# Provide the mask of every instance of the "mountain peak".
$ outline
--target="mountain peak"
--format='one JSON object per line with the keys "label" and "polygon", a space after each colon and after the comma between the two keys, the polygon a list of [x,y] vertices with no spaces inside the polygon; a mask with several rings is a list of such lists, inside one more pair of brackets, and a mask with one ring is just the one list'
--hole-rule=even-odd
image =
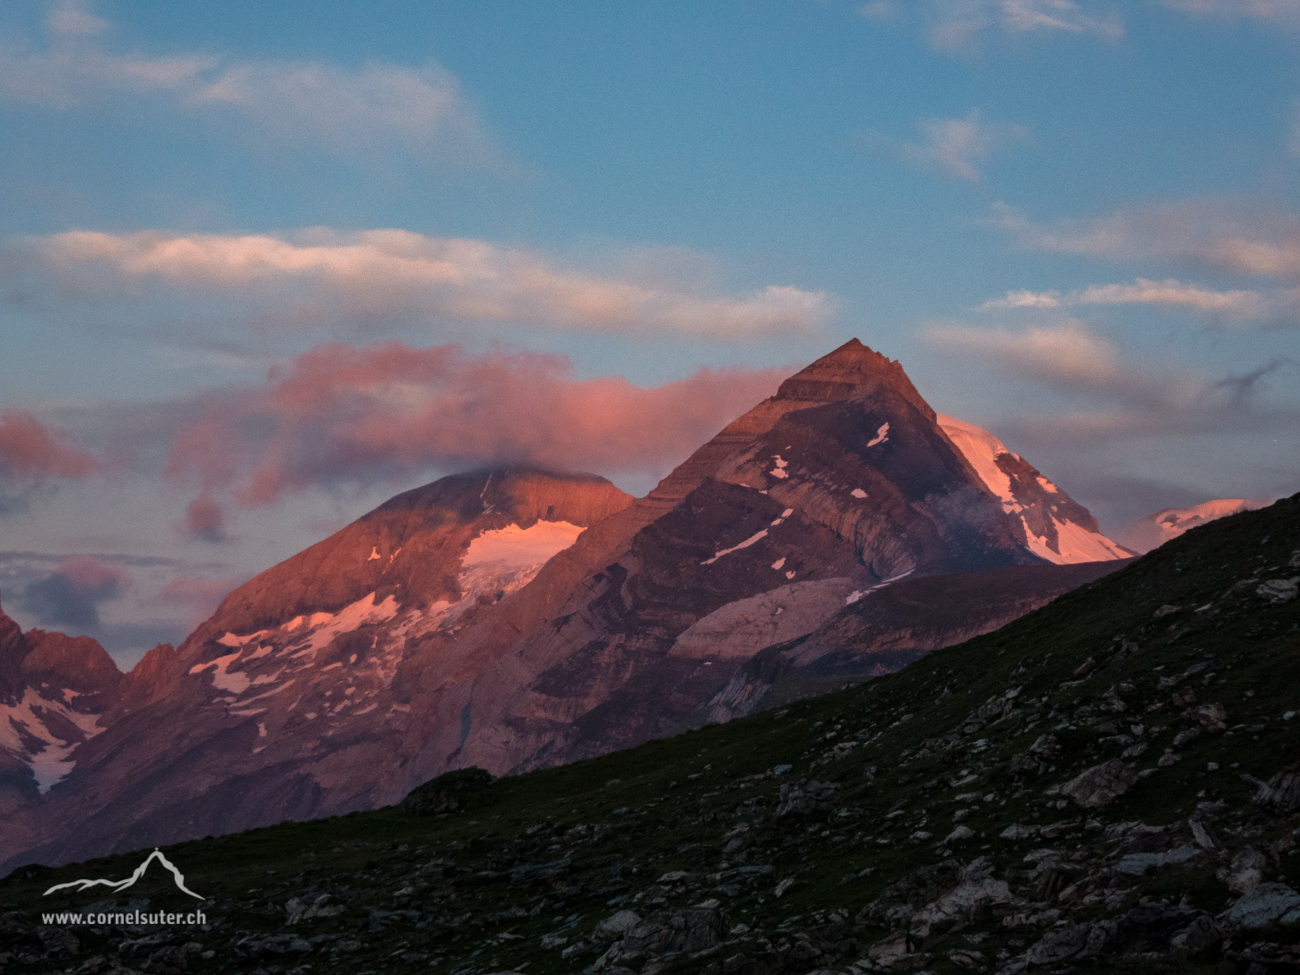
{"label": "mountain peak", "polygon": [[782,401],[788,399],[831,401],[864,398],[883,388],[893,389],[933,419],[934,413],[915,388],[899,362],[874,351],[857,338],[853,338],[798,372],[782,383],[775,398]]}

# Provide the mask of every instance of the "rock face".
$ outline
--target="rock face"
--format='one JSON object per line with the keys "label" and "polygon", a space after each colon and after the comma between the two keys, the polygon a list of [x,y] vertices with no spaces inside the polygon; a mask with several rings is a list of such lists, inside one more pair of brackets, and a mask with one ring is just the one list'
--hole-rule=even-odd
{"label": "rock face", "polygon": [[850,592],[845,605],[810,632],[793,638],[774,637],[770,646],[747,661],[697,715],[698,721],[724,721],[819,692],[838,689],[848,682],[862,681],[898,670],[925,654],[992,631],[1067,592],[1127,565],[1127,560],[1066,565],[1024,565],[976,572],[908,579],[875,590]]}
{"label": "rock face", "polygon": [[[108,731],[76,747],[76,771],[0,840],[0,858],[59,860],[394,803],[422,781],[472,765],[496,775],[573,761],[670,733],[699,713],[765,646],[806,637],[853,606],[901,581],[993,572],[1056,570],[1050,563],[1123,556],[1069,497],[983,431],[934,414],[896,363],[853,340],[806,368],[689,457],[645,498],[634,500],[600,477],[520,469],[464,473],[400,495],[346,528],[239,587],[178,649],[158,648],[141,661],[102,720]],[[1064,575],[1026,600],[1010,599],[925,641],[899,641],[924,650],[990,627],[1039,603]],[[925,590],[940,601],[963,587],[954,582]]]}
{"label": "rock face", "polygon": [[105,730],[100,720],[118,700],[122,676],[105,650],[93,639],[34,630],[24,635],[16,623],[0,609],[0,816],[37,804],[42,796],[71,771],[76,761],[70,756],[76,748]]}

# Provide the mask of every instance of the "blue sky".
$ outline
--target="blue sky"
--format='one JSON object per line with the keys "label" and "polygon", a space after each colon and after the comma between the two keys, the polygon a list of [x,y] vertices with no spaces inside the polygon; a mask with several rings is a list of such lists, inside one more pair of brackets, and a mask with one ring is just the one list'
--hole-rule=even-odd
{"label": "blue sky", "polygon": [[721,425],[771,390],[778,378],[854,336],[901,362],[933,407],[989,428],[1093,510],[1110,533],[1159,508],[1228,496],[1265,500],[1300,489],[1300,0],[857,0],[713,2],[172,3],[9,1],[0,15],[0,594],[21,624],[92,633],[128,664],[156,640],[178,640],[220,593],[405,488],[478,463],[528,459],[594,470],[639,494]]}

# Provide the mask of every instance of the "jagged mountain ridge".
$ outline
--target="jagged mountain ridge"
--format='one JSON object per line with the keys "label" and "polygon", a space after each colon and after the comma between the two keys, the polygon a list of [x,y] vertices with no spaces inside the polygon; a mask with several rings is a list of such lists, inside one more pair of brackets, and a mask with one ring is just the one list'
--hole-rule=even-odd
{"label": "jagged mountain ridge", "polygon": [[72,751],[103,730],[98,720],[118,702],[123,677],[105,650],[93,639],[34,629],[25,634],[0,607],[0,816],[37,804],[44,793],[73,767]]}
{"label": "jagged mountain ridge", "polygon": [[177,650],[159,647],[138,664],[105,733],[77,749],[75,769],[21,824],[31,855],[52,859],[381,805],[442,770],[473,764],[501,772],[569,761],[664,734],[721,690],[738,668],[766,645],[808,635],[847,605],[898,579],[1046,562],[1026,540],[1028,500],[1012,513],[965,453],[955,445],[900,367],[854,340],[809,366],[699,449],[644,498],[633,500],[598,477],[519,471],[455,476],[405,494],[241,587]]}

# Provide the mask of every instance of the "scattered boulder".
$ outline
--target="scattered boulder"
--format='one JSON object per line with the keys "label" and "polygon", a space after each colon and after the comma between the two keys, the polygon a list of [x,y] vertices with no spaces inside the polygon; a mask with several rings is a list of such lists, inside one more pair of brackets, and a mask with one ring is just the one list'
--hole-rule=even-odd
{"label": "scattered boulder", "polygon": [[455,812],[463,808],[470,799],[485,790],[493,780],[493,776],[485,770],[477,767],[470,767],[445,773],[415,788],[401,802],[401,809],[409,815],[431,815]]}
{"label": "scattered boulder", "polygon": [[340,904],[329,904],[330,894],[320,894],[309,903],[297,897],[290,899],[285,906],[288,925],[294,925],[300,921],[318,917],[331,917],[343,913],[346,908]]}
{"label": "scattered boulder", "polygon": [[840,787],[833,783],[804,779],[800,779],[794,782],[782,784],[780,790],[780,797],[775,818],[793,815],[806,816],[831,811]]}
{"label": "scattered boulder", "polygon": [[1225,878],[1230,891],[1237,894],[1248,894],[1263,881],[1263,874],[1268,862],[1264,854],[1254,847],[1245,847],[1237,852],[1232,859]]}
{"label": "scattered boulder", "polygon": [[1013,776],[1029,773],[1040,774],[1045,771],[1051,761],[1060,754],[1061,747],[1057,738],[1050,734],[1043,734],[1033,743],[1027,751],[1013,756],[1010,762],[1009,769]]}
{"label": "scattered boulder", "polygon": [[1295,599],[1300,591],[1300,576],[1288,579],[1279,579],[1269,580],[1256,587],[1256,595],[1273,605],[1279,605]]}
{"label": "scattered boulder", "polygon": [[907,922],[921,906],[936,901],[957,887],[963,878],[964,872],[960,863],[954,859],[948,859],[938,864],[927,866],[913,872],[885,889],[877,898],[862,909],[857,918],[858,923],[886,923],[893,927]]}
{"label": "scattered boulder", "polygon": [[642,918],[632,910],[621,910],[598,924],[592,935],[592,941],[605,944],[620,940],[629,932],[641,924]]}
{"label": "scattered boulder", "polygon": [[1235,927],[1250,929],[1262,928],[1280,920],[1285,921],[1291,914],[1300,921],[1300,894],[1285,884],[1274,882],[1263,882],[1256,885],[1233,905],[1226,914],[1226,920]]}
{"label": "scattered boulder", "polygon": [[921,938],[927,937],[933,928],[942,928],[961,922],[968,922],[988,913],[992,907],[1011,903],[1014,899],[1006,881],[992,879],[993,866],[986,858],[980,857],[962,869],[960,880],[952,890],[922,908],[911,917],[910,929],[914,936]]}
{"label": "scattered boulder", "polygon": [[1294,769],[1287,769],[1275,775],[1266,783],[1248,775],[1243,775],[1242,779],[1255,786],[1258,791],[1251,801],[1265,809],[1285,815],[1300,810],[1300,773]]}
{"label": "scattered boulder", "polygon": [[1205,703],[1188,712],[1188,717],[1198,722],[1208,731],[1213,733],[1222,732],[1227,727],[1227,711],[1221,703]]}
{"label": "scattered boulder", "polygon": [[1064,926],[1053,928],[1028,950],[1026,959],[1030,965],[1041,966],[1053,965],[1077,954],[1086,946],[1091,925],[1087,923],[1077,925],[1068,921]]}
{"label": "scattered boulder", "polygon": [[1081,807],[1091,809],[1103,807],[1130,790],[1139,780],[1137,772],[1116,758],[1105,763],[1088,769],[1059,788],[1059,793],[1071,799]]}
{"label": "scattered boulder", "polygon": [[1202,857],[1201,851],[1194,847],[1183,845],[1164,852],[1141,852],[1128,854],[1122,857],[1115,868],[1121,873],[1133,876],[1142,876],[1151,867],[1158,869],[1167,865],[1187,865]]}

